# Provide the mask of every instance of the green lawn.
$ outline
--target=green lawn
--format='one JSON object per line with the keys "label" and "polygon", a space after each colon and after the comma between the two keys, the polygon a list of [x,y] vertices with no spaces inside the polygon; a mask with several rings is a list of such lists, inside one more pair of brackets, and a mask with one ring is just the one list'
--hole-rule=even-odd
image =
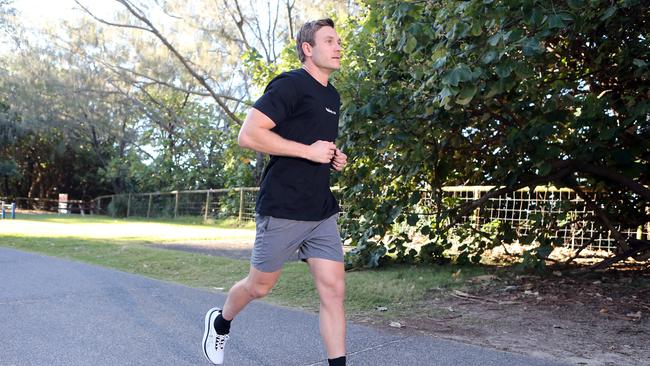
{"label": "green lawn", "polygon": [[[159,279],[216,291],[226,291],[238,280],[246,275],[250,264],[246,261],[154,248],[146,244],[170,242],[182,240],[253,239],[254,230],[246,228],[235,228],[217,224],[182,223],[156,220],[115,219],[97,216],[20,215],[18,219],[0,221],[0,246],[8,247],[86,262]],[[420,267],[406,266],[392,266],[384,269],[349,272],[346,277],[347,292],[346,305],[351,318],[364,317],[395,317],[408,312],[435,313],[437,309],[422,309],[417,306],[430,288],[450,288],[463,285],[468,277],[485,274],[485,270],[479,267],[463,267],[457,276],[459,267],[447,266]],[[318,306],[318,299],[307,267],[304,263],[294,262],[285,265],[280,280],[266,300],[278,304],[302,308],[314,311]],[[375,309],[380,306],[389,308],[390,312],[380,313]]]}

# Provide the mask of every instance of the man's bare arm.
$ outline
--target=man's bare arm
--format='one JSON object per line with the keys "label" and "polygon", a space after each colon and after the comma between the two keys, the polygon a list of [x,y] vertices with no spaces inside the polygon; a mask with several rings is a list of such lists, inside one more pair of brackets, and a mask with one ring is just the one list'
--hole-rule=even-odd
{"label": "man's bare arm", "polygon": [[336,147],[333,142],[323,141],[318,141],[310,145],[306,145],[301,143],[283,138],[271,130],[276,124],[263,113],[254,108],[251,108],[243,124],[238,136],[238,142],[240,146],[260,152],[278,156],[298,157],[321,163],[329,163],[333,159],[336,149]]}

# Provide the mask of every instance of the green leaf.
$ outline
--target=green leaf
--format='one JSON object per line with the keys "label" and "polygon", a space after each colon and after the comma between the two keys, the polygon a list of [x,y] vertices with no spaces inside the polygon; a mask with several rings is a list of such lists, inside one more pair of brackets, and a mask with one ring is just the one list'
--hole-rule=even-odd
{"label": "green leaf", "polygon": [[582,0],[568,0],[567,2],[570,8],[577,10],[584,6],[584,1]]}
{"label": "green leaf", "polygon": [[530,65],[522,63],[518,63],[515,67],[514,70],[518,77],[522,78],[523,79],[529,78],[535,75],[535,72]]}
{"label": "green leaf", "polygon": [[438,97],[439,95],[440,100],[445,100],[443,99],[447,98],[451,97],[455,95],[455,92],[451,89],[446,87],[439,93]]}
{"label": "green leaf", "polygon": [[453,86],[457,86],[459,82],[463,82],[472,80],[472,73],[468,66],[463,64],[459,64],[459,65],[446,75],[442,79],[444,83]]}
{"label": "green leaf", "polygon": [[445,56],[437,59],[432,66],[434,69],[438,69],[443,67],[446,63],[447,61],[447,57]]}
{"label": "green leaf", "polygon": [[552,28],[562,28],[566,27],[567,24],[563,18],[560,14],[555,14],[550,16],[549,17],[549,27]]}
{"label": "green leaf", "polygon": [[414,36],[410,35],[409,34],[407,42],[404,48],[404,52],[408,53],[412,53],[415,49],[417,45],[417,41]]}
{"label": "green leaf", "polygon": [[490,50],[492,51],[489,51],[484,55],[482,60],[484,64],[488,64],[495,60],[498,56],[498,54],[496,51]]}
{"label": "green leaf", "polygon": [[525,38],[522,42],[522,48],[524,55],[528,56],[532,56],[543,53],[543,51],[544,51],[539,42],[540,41],[535,38]]}
{"label": "green leaf", "polygon": [[466,105],[470,103],[477,91],[477,89],[476,85],[474,85],[463,88],[459,94],[458,99],[457,97],[456,103],[462,105]]}
{"label": "green leaf", "polygon": [[536,26],[540,26],[544,22],[546,18],[544,14],[544,10],[541,8],[534,8],[531,13],[528,19],[528,21],[531,25]]}
{"label": "green leaf", "polygon": [[509,64],[499,64],[501,65],[497,65],[495,71],[497,75],[501,78],[505,78],[509,76],[512,72],[512,66]]}
{"label": "green leaf", "polygon": [[489,40],[486,42],[492,46],[496,46],[499,42],[500,41],[502,36],[501,32],[498,32],[487,39]]}
{"label": "green leaf", "polygon": [[640,59],[634,59],[632,62],[634,65],[640,68],[646,67],[647,63],[644,61]]}
{"label": "green leaf", "polygon": [[472,24],[471,33],[472,36],[476,37],[481,35],[483,31],[482,28],[481,24],[480,22],[476,22]]}

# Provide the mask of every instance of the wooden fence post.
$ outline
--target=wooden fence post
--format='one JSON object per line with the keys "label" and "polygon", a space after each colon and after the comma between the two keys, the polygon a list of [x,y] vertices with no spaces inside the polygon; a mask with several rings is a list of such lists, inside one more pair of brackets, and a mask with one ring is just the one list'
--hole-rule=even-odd
{"label": "wooden fence post", "polygon": [[127,210],[126,217],[128,218],[130,214],[131,199],[131,195],[129,192],[128,196],[127,205]]}
{"label": "wooden fence post", "polygon": [[205,208],[204,213],[204,222],[206,222],[208,217],[209,208],[210,202],[210,190],[208,190],[206,194]]}
{"label": "wooden fence post", "polygon": [[175,203],[174,214],[174,218],[177,218],[178,214],[179,198],[180,191],[175,191]]}
{"label": "wooden fence post", "polygon": [[240,188],[240,201],[239,210],[238,221],[241,222],[243,217],[244,203],[244,189],[242,188]]}
{"label": "wooden fence post", "polygon": [[147,212],[147,216],[145,217],[149,218],[150,216],[151,209],[152,203],[152,196],[153,196],[150,192],[149,196]]}

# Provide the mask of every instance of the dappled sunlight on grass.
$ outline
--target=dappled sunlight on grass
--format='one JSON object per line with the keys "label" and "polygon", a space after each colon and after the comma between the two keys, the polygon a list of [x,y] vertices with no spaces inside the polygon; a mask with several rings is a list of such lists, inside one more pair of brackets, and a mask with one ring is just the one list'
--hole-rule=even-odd
{"label": "dappled sunlight on grass", "polygon": [[119,219],[97,216],[29,215],[20,215],[17,219],[0,221],[0,236],[7,235],[29,237],[67,237],[85,239],[141,240],[162,242],[192,240],[240,240],[253,239],[255,231],[247,228],[226,228],[212,225],[183,224],[166,222],[161,220],[157,222]]}

